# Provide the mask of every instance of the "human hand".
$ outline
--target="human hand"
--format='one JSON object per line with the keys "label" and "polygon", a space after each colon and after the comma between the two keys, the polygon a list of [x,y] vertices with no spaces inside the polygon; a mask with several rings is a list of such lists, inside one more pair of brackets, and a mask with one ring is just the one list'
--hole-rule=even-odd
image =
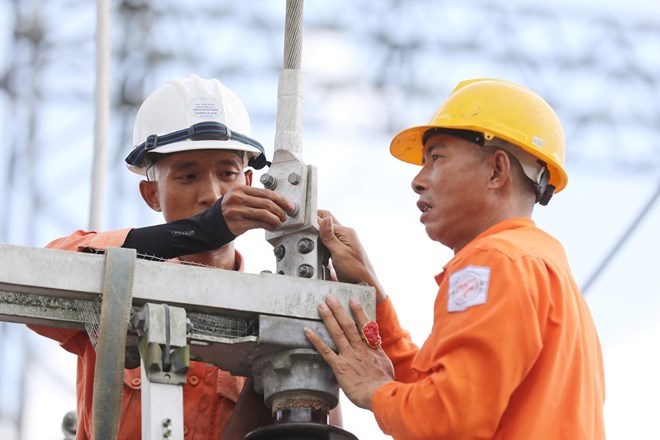
{"label": "human hand", "polygon": [[329,296],[324,303],[319,304],[319,313],[338,350],[337,354],[311,329],[305,328],[306,337],[332,369],[339,385],[347,396],[356,406],[370,410],[372,397],[378,387],[394,380],[394,371],[392,363],[380,346],[372,348],[361,338],[358,328],[362,328],[370,320],[361,304],[356,300],[350,300],[350,306],[355,322],[343,308],[334,296]]}
{"label": "human hand", "polygon": [[357,284],[365,283],[376,288],[376,298],[377,302],[384,300],[386,296],[367,255],[356,234],[352,228],[342,226],[328,210],[318,210],[320,238],[330,253],[332,260],[332,266],[338,281]]}
{"label": "human hand", "polygon": [[287,219],[287,212],[291,212],[295,209],[295,205],[273,191],[244,185],[234,185],[223,195],[220,208],[226,224],[232,234],[238,236],[249,230],[260,228],[271,231],[281,226]]}

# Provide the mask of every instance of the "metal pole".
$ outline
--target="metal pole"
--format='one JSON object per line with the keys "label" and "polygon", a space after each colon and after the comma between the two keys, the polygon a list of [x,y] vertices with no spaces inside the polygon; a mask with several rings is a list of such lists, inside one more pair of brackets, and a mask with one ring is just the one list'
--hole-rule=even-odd
{"label": "metal pole", "polygon": [[274,248],[277,264],[277,273],[297,277],[326,279],[327,272],[324,268],[325,256],[318,238],[317,205],[317,175],[315,167],[304,163],[302,156],[303,74],[301,70],[303,21],[303,0],[287,0],[285,26],[283,64],[278,83],[278,99],[274,153],[272,165],[267,174],[261,176],[261,181],[265,187],[278,193],[294,203],[296,207],[282,227],[277,230],[266,232],[266,239]]}
{"label": "metal pole", "polygon": [[97,0],[97,22],[95,43],[95,54],[96,72],[94,98],[95,106],[94,129],[94,153],[92,169],[92,182],[89,218],[89,230],[99,230],[102,226],[103,208],[103,194],[106,177],[108,128],[109,124],[109,82],[110,60],[110,42],[109,38],[110,18],[109,0]]}
{"label": "metal pole", "polygon": [[[266,232],[266,240],[273,245],[277,264],[277,274],[323,280],[328,278],[327,261],[327,252],[319,239],[317,215],[317,168],[303,163],[302,151],[303,75],[301,71],[303,15],[303,0],[287,0],[286,12],[283,69],[279,77],[278,90],[278,100],[274,154],[271,169],[260,179],[265,187],[280,193],[296,205],[296,209],[289,213],[289,218],[279,230]],[[254,360],[251,365],[254,378],[255,390],[262,394],[276,421],[274,425],[260,428],[247,435],[245,440],[257,440],[295,438],[331,438],[339,440],[356,439],[353,435],[327,423],[330,410],[337,405],[339,390],[332,371],[316,351],[304,346],[286,350],[274,351]],[[327,290],[318,289],[306,300],[317,305]]]}
{"label": "metal pole", "polygon": [[280,75],[278,87],[278,102],[275,141],[275,152],[274,163],[278,158],[277,150],[287,150],[296,156],[302,154],[302,124],[303,102],[303,76],[301,71],[303,16],[303,0],[287,0],[286,11],[283,70]]}

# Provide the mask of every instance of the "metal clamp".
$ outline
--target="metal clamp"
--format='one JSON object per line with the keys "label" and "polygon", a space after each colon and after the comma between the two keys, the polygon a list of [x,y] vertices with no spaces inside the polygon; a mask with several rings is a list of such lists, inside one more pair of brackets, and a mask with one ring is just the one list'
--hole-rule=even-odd
{"label": "metal clamp", "polygon": [[181,384],[185,383],[190,360],[189,346],[187,344],[186,336],[190,324],[186,317],[185,309],[177,307],[172,307],[165,304],[156,304],[146,303],[142,310],[134,315],[132,323],[140,336],[139,349],[143,364],[149,381],[167,384]]}

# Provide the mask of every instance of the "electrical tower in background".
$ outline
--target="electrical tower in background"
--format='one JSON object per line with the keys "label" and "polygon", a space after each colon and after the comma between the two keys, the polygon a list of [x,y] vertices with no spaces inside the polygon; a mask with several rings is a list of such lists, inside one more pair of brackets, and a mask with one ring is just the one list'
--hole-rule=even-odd
{"label": "electrical tower in background", "polygon": [[[306,75],[305,130],[365,131],[389,136],[403,127],[425,121],[458,80],[487,74],[527,85],[545,97],[558,112],[566,128],[570,165],[621,175],[647,175],[654,186],[660,169],[660,73],[660,13],[646,14],[628,6],[597,11],[534,2],[481,0],[459,2],[425,0],[345,1],[308,3],[305,13],[306,42],[303,65]],[[38,247],[87,224],[93,142],[94,2],[79,0],[48,2],[33,0],[0,0],[3,23],[0,32],[0,207],[0,242]],[[281,64],[284,0],[250,2],[216,1],[188,3],[171,1],[119,0],[113,3],[112,20],[111,112],[106,205],[123,209],[105,209],[105,228],[144,224],[144,210],[122,161],[132,147],[132,120],[143,98],[166,80],[194,73],[204,77],[217,77],[239,93],[252,115],[253,132],[268,148],[275,124],[277,78]],[[9,372],[25,375],[27,358],[39,356],[28,349],[12,350],[26,341],[16,326],[0,322],[0,390],[8,389]],[[15,425],[20,433],[20,386],[13,404],[0,399],[0,423]],[[349,104],[368,117],[344,118],[335,110]],[[9,365],[10,352],[19,354],[15,364]]]}

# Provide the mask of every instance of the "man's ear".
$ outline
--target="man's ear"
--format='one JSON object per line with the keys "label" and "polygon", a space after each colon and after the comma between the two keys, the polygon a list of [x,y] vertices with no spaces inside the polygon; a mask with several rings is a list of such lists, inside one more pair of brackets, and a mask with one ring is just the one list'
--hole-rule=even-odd
{"label": "man's ear", "polygon": [[247,186],[252,186],[253,174],[252,170],[246,170],[244,173],[245,177],[245,181]]}
{"label": "man's ear", "polygon": [[159,199],[158,194],[158,186],[156,182],[143,180],[139,184],[139,189],[143,199],[150,208],[157,212],[161,212],[161,208]]}
{"label": "man's ear", "polygon": [[492,165],[490,183],[491,188],[498,188],[503,186],[507,181],[511,179],[511,161],[507,153],[502,150],[496,150],[491,157],[491,167]]}

